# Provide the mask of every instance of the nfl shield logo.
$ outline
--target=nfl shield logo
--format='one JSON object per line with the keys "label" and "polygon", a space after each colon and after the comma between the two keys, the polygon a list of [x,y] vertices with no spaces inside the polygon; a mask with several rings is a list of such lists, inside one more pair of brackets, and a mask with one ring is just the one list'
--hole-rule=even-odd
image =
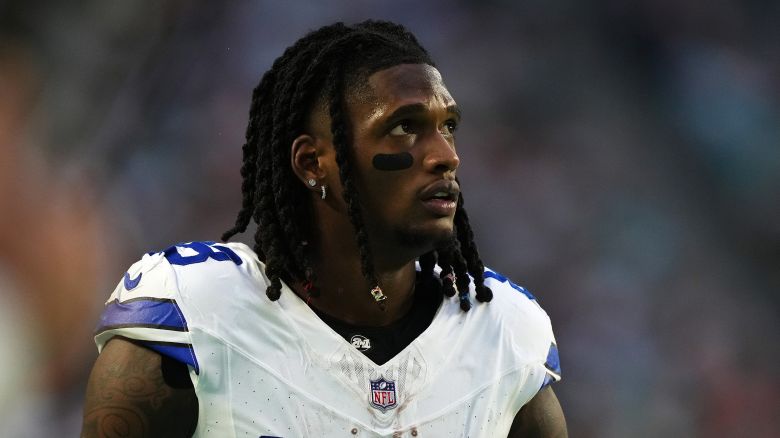
{"label": "nfl shield logo", "polygon": [[384,413],[388,410],[395,408],[397,404],[395,382],[392,380],[388,380],[381,376],[380,378],[375,380],[370,380],[370,405]]}

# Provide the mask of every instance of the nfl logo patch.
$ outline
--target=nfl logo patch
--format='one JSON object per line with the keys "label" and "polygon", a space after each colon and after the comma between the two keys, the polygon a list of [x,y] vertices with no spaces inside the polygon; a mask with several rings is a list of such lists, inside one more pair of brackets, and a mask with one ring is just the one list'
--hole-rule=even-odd
{"label": "nfl logo patch", "polygon": [[381,376],[380,378],[375,380],[370,380],[370,405],[384,413],[388,410],[395,408],[397,405],[395,382],[392,380],[388,380]]}

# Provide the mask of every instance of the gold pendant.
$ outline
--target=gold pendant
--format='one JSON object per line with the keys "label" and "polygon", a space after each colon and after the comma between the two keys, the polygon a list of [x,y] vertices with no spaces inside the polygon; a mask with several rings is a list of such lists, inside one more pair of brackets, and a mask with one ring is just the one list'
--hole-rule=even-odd
{"label": "gold pendant", "polygon": [[381,302],[387,299],[387,298],[383,293],[380,287],[376,285],[370,292],[377,303]]}

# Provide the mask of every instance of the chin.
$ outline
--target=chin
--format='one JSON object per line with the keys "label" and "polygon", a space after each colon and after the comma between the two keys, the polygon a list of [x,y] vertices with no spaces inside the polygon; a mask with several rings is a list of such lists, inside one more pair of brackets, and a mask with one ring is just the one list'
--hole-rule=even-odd
{"label": "chin", "polygon": [[451,222],[448,226],[437,227],[433,229],[414,229],[398,230],[396,234],[398,238],[403,244],[413,248],[422,252],[427,252],[437,248],[445,247],[449,245],[453,238],[454,229]]}

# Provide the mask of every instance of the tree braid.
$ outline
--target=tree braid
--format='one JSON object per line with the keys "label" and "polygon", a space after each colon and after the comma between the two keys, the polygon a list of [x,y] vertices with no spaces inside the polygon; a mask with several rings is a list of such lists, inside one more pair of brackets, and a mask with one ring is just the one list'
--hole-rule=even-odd
{"label": "tree braid", "polygon": [[455,217],[455,226],[457,235],[457,239],[461,247],[461,252],[467,265],[468,271],[471,275],[474,281],[477,300],[481,302],[488,302],[492,300],[493,296],[492,290],[488,287],[484,285],[484,272],[485,268],[478,251],[470,224],[468,216],[464,207],[464,198],[462,192],[459,197]]}
{"label": "tree braid", "polygon": [[356,238],[361,258],[361,271],[370,284],[377,284],[367,235],[363,220],[362,212],[358,197],[358,191],[352,175],[351,151],[349,147],[350,141],[348,116],[345,108],[346,104],[341,95],[341,81],[337,81],[330,110],[332,122],[333,143],[336,151],[336,160],[339,167],[339,171],[344,190],[342,195],[346,203],[351,222],[356,231]]}
{"label": "tree braid", "polygon": [[469,274],[466,261],[462,254],[461,249],[460,241],[456,239],[453,239],[452,253],[453,261],[453,269],[456,276],[456,285],[460,302],[460,306],[463,311],[469,311],[471,306],[469,286],[470,282]]}
{"label": "tree braid", "polygon": [[[258,225],[254,238],[254,250],[266,266],[265,271],[270,283],[265,294],[273,301],[280,297],[283,281],[302,281],[310,296],[317,296],[316,275],[310,260],[312,247],[311,225],[308,221],[312,214],[311,196],[289,166],[291,146],[294,139],[305,131],[306,120],[321,103],[331,118],[331,129],[344,199],[360,253],[362,274],[370,284],[377,284],[372,254],[364,221],[359,189],[355,177],[351,125],[347,103],[350,93],[363,84],[372,73],[398,64],[411,63],[435,65],[427,52],[410,32],[395,23],[369,20],[352,26],[337,23],[311,32],[286,49],[265,74],[252,94],[245,143],[242,148],[241,184],[242,198],[241,207],[234,226],[222,235],[223,242],[246,230],[251,219]],[[483,283],[483,266],[473,240],[473,235],[461,198],[458,203],[452,243],[420,256],[421,278],[426,286],[442,288],[448,297],[458,293],[463,311],[470,309],[469,282],[473,276],[479,302],[489,301],[493,294]],[[433,274],[437,262],[442,269],[438,278]]]}
{"label": "tree braid", "polygon": [[441,271],[439,277],[442,284],[444,294],[448,297],[453,297],[457,292],[455,281],[455,275],[453,267],[452,243],[448,247],[437,250],[438,258],[438,263],[441,267]]}
{"label": "tree braid", "polygon": [[257,110],[260,103],[267,92],[268,85],[271,81],[272,72],[268,71],[263,77],[259,85],[253,90],[250,108],[250,116],[246,132],[246,142],[242,147],[243,160],[240,172],[242,179],[242,205],[234,227],[224,233],[220,238],[224,241],[229,240],[233,235],[245,231],[251,219],[253,211],[255,189],[257,146],[257,129],[265,124],[258,121],[258,115],[265,116],[268,112]]}
{"label": "tree braid", "polygon": [[[257,87],[253,90],[249,116],[249,120],[246,132],[246,142],[242,148],[243,154],[243,161],[241,169],[242,183],[242,206],[237,218],[235,226],[221,236],[222,241],[226,241],[236,234],[245,231],[256,207],[255,193],[257,185],[256,176],[260,161],[257,157],[261,142],[268,139],[269,118],[275,113],[269,103],[272,98],[273,88],[276,82],[275,77],[283,64],[307,41],[303,38],[292,46],[287,48],[283,54],[273,64],[270,70],[265,73]],[[338,28],[335,24],[332,28]]]}

